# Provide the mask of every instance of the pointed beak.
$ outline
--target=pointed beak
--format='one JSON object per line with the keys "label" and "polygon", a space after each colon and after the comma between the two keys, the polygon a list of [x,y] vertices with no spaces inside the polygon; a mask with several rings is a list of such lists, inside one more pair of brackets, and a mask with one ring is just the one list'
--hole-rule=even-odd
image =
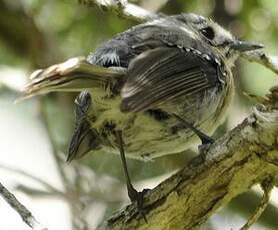
{"label": "pointed beak", "polygon": [[250,51],[260,49],[265,47],[261,44],[252,42],[243,41],[239,40],[236,40],[229,46],[233,49],[237,51],[242,52]]}

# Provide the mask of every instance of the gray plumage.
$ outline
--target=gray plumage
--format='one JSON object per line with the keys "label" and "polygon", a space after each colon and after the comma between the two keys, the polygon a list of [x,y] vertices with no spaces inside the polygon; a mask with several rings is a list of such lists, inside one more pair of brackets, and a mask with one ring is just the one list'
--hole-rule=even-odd
{"label": "gray plumage", "polygon": [[104,151],[114,153],[119,153],[115,135],[115,130],[122,130],[126,156],[138,159],[149,159],[163,155],[181,152],[195,144],[198,139],[191,130],[185,127],[173,115],[177,115],[204,132],[211,134],[223,120],[232,98],[234,85],[231,70],[234,62],[240,52],[260,48],[258,44],[246,43],[237,40],[228,32],[211,20],[194,14],[182,14],[174,16],[163,17],[134,27],[118,35],[103,44],[87,57],[83,64],[76,66],[69,73],[59,72],[59,67],[37,73],[27,90],[30,95],[44,92],[64,90],[77,91],[88,90],[81,93],[77,99],[76,108],[76,128],[69,148],[69,160],[80,157],[91,151]]}

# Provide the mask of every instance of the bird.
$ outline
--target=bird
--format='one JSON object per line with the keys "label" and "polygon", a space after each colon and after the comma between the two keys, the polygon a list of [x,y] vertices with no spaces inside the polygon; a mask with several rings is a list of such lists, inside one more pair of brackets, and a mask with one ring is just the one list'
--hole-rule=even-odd
{"label": "bird", "polygon": [[[86,153],[102,151],[115,154],[120,154],[124,170],[129,198],[133,202],[137,202],[138,208],[142,208],[142,202],[145,191],[139,192],[132,185],[127,168],[126,157],[145,161],[165,155],[179,153],[201,142],[201,147],[214,142],[210,136],[224,120],[233,97],[234,91],[234,81],[232,71],[235,61],[242,52],[263,48],[261,44],[237,39],[229,32],[211,19],[192,13],[181,13],[183,14],[168,16],[164,15],[133,27],[116,35],[111,39],[102,44],[86,57],[72,58],[65,62],[35,71],[31,76],[31,82],[25,87],[23,96],[27,97],[57,91],[76,91],[80,93],[75,100],[75,127],[69,147],[67,161],[83,157]],[[201,157],[205,155],[200,151]]]}

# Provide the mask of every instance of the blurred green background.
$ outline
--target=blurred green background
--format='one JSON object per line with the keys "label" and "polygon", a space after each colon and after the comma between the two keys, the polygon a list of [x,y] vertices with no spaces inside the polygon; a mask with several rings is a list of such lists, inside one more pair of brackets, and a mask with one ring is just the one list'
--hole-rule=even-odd
{"label": "blurred green background", "polygon": [[[73,102],[76,95],[72,93],[51,94],[14,105],[13,101],[20,95],[20,88],[27,82],[28,76],[34,69],[48,66],[75,56],[86,56],[101,43],[136,24],[136,22],[121,18],[110,12],[104,12],[97,7],[89,7],[81,5],[76,1],[56,0],[0,0],[0,114],[2,134],[0,136],[0,178],[13,187],[16,194],[23,194],[24,199],[49,201],[55,199],[62,200],[65,206],[61,211],[66,213],[64,222],[69,223],[60,225],[58,229],[93,229],[105,218],[128,201],[125,189],[123,175],[119,157],[108,154],[90,154],[81,160],[70,165],[63,163],[74,124]],[[186,0],[142,0],[140,1],[130,1],[152,11],[157,11],[169,14],[178,14],[182,12],[192,12],[210,17],[231,31],[234,35],[243,39],[257,41],[265,44],[267,52],[278,55],[278,7],[277,0]],[[253,102],[244,96],[243,92],[259,95],[265,95],[270,87],[278,84],[278,79],[276,75],[260,65],[239,60],[234,69],[234,74],[237,90],[232,109],[227,120],[215,133],[216,138],[239,123],[251,110]],[[128,161],[131,177],[138,187],[152,187],[181,167],[194,155],[193,150],[186,153],[162,157],[151,162]],[[238,229],[255,208],[261,198],[260,189],[256,188],[251,191],[238,197],[209,220],[203,229]],[[275,189],[272,202],[253,229],[278,229],[278,194]],[[46,211],[42,218],[47,225],[57,227],[57,223],[51,218],[51,214]],[[0,229],[22,229],[27,227],[4,224],[0,222]],[[42,211],[37,207],[42,203],[30,203],[34,210]],[[34,180],[38,184],[27,183],[27,180]],[[48,181],[44,187],[39,180]],[[18,181],[25,172],[25,179]],[[41,165],[49,165],[42,170]],[[52,185],[55,189],[51,189],[46,185]],[[19,218],[12,222],[20,222]],[[51,203],[55,209],[55,202]],[[37,178],[31,178],[34,174]]]}

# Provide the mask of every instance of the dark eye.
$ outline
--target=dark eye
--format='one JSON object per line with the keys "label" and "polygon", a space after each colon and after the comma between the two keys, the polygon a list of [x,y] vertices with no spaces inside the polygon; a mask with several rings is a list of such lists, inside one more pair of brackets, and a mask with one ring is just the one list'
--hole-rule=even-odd
{"label": "dark eye", "polygon": [[207,39],[212,40],[213,40],[215,36],[214,29],[213,31],[212,27],[206,27],[202,29],[201,28],[201,32]]}

